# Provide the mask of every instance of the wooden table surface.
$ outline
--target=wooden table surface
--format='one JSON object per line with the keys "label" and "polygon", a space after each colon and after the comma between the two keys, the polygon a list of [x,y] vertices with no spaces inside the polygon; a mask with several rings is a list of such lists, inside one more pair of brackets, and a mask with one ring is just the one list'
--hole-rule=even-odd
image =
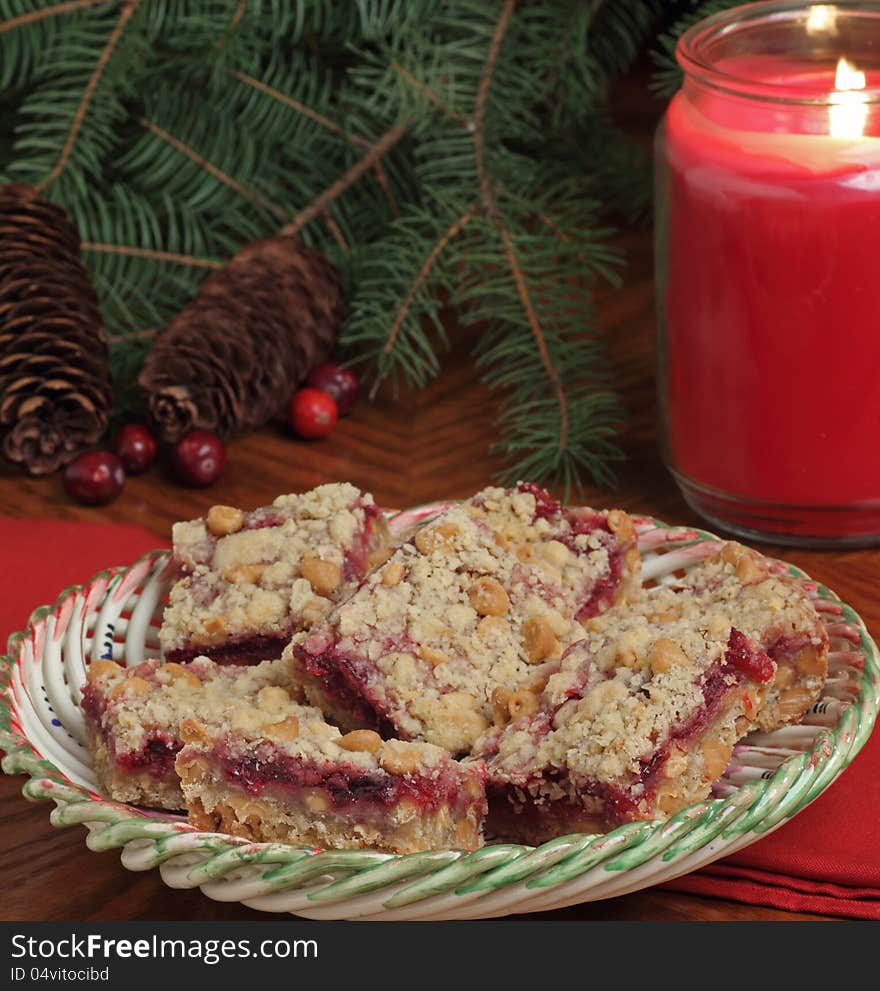
{"label": "wooden table surface", "polygon": [[[494,397],[487,395],[468,361],[465,341],[451,353],[440,378],[424,391],[361,403],[328,439],[307,444],[293,439],[278,425],[230,442],[226,475],[209,490],[179,488],[159,467],[129,481],[123,494],[112,504],[99,510],[77,506],[63,495],[60,478],[32,479],[7,466],[0,469],[0,514],[135,522],[151,529],[166,543],[173,520],[196,516],[215,502],[252,507],[266,503],[282,492],[301,490],[330,480],[348,480],[372,492],[381,505],[403,507],[442,498],[465,497],[491,481],[501,463],[487,452],[493,437]],[[0,777],[0,889],[5,897],[0,916],[8,920],[105,920],[254,919],[267,917],[237,905],[216,903],[197,891],[174,891],[164,886],[157,871],[137,875],[122,868],[116,853],[91,853],[85,846],[85,830],[75,827],[57,831],[49,824],[46,804],[30,804],[20,796],[21,779]],[[657,516],[675,525],[698,522],[682,500],[658,456],[654,386],[654,308],[650,236],[636,233],[623,239],[630,257],[624,289],[604,295],[601,304],[611,357],[630,415],[620,440],[628,456],[614,491],[588,490],[586,500],[599,507],[614,505]],[[543,920],[785,920],[818,918],[649,888],[636,894],[537,915]],[[880,551],[806,552],[767,547],[830,586],[859,610],[875,636],[880,627],[880,607],[874,594],[880,575]]]}

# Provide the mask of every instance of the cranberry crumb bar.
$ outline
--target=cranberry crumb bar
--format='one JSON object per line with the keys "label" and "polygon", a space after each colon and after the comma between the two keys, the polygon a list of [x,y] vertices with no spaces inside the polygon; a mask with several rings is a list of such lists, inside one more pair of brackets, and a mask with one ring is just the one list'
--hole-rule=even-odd
{"label": "cranberry crumb bar", "polygon": [[276,690],[264,690],[256,707],[233,708],[229,719],[185,720],[181,728],[186,744],[175,761],[192,824],[200,829],[225,832],[255,841],[274,841],[340,849],[371,848],[402,854],[435,849],[477,849],[483,843],[482,828],[486,812],[485,769],[481,764],[464,765],[454,761],[444,749],[428,744],[381,739],[373,730],[355,730],[344,734],[323,720],[320,710],[295,704]]}
{"label": "cranberry crumb bar", "polygon": [[297,635],[286,652],[309,700],[345,728],[371,727],[384,735],[439,744],[454,754],[466,754],[490,724],[492,692],[542,684],[558,665],[564,647],[584,636],[583,622],[634,593],[640,583],[640,563],[634,526],[625,512],[563,507],[537,486],[522,483],[513,489],[487,488],[462,504],[453,505],[417,529],[357,591],[308,633]]}
{"label": "cranberry crumb bar", "polygon": [[288,667],[282,660],[270,661],[248,668],[218,666],[206,658],[197,658],[187,665],[149,660],[127,669],[109,660],[96,660],[89,668],[82,703],[89,745],[102,794],[109,798],[123,802],[173,810],[184,809],[183,797],[174,767],[175,758],[182,745],[179,725],[184,718],[223,712],[228,706],[271,698],[300,697],[300,689],[291,680]]}
{"label": "cranberry crumb bar", "polygon": [[325,484],[305,493],[279,496],[272,505],[247,512],[228,506],[212,506],[206,518],[174,524],[172,553],[180,576],[171,589],[160,632],[160,643],[166,660],[185,662],[201,654],[221,663],[246,664],[279,657],[294,632],[309,628],[337,602],[355,588],[362,577],[389,554],[390,540],[387,523],[371,497],[349,484]]}
{"label": "cranberry crumb bar", "polygon": [[542,693],[495,691],[496,728],[485,735],[474,751],[488,766],[489,830],[506,839],[536,844],[571,832],[603,832],[625,822],[663,818],[706,796],[729,762],[735,742],[751,728],[777,667],[757,645],[736,628],[723,635],[697,630],[684,620],[647,624],[642,616],[633,613],[610,628],[572,646]]}
{"label": "cranberry crumb bar", "polygon": [[[776,672],[757,717],[757,728],[765,732],[799,721],[819,698],[826,679],[829,639],[819,615],[800,583],[795,579],[779,572],[768,558],[733,541],[721,543],[717,552],[695,567],[677,584],[647,590],[641,600],[631,604],[630,608],[642,611],[645,616],[660,622],[679,619],[725,637],[733,625],[759,645],[776,664]],[[600,629],[607,617],[601,617],[589,625]],[[608,615],[607,621],[613,623],[614,616]]]}

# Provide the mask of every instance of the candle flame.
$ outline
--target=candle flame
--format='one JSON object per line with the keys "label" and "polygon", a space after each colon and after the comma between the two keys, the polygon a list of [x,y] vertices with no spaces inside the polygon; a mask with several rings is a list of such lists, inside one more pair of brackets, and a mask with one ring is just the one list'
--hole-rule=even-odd
{"label": "candle flame", "polygon": [[868,98],[864,91],[866,84],[866,75],[845,58],[841,57],[838,62],[835,77],[835,91],[831,93],[830,98],[832,105],[829,109],[830,133],[832,137],[848,139],[860,138],[864,133],[869,113]]}
{"label": "candle flame", "polygon": [[850,62],[846,58],[841,57],[838,62],[835,77],[835,89],[839,91],[846,91],[861,90],[865,88],[866,84],[866,80],[865,73],[859,70]]}
{"label": "candle flame", "polygon": [[806,22],[807,33],[812,36],[823,33],[835,34],[837,29],[837,8],[833,5],[820,4],[810,7]]}

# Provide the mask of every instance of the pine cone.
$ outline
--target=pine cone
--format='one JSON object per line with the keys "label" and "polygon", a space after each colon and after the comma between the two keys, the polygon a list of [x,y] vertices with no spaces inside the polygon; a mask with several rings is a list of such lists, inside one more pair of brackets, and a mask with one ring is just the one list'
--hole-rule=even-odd
{"label": "pine cone", "polygon": [[138,382],[147,393],[151,414],[163,439],[173,443],[191,429],[211,430],[221,436],[256,428],[277,415],[314,366],[330,355],[343,314],[340,278],[324,256],[296,239],[281,235],[256,241],[239,252],[224,268],[208,278],[192,301],[170,321],[146,359]]}
{"label": "pine cone", "polygon": [[107,428],[112,395],[108,355],[96,293],[80,260],[80,237],[64,211],[24,184],[0,186],[0,413],[0,434],[6,456],[36,475],[50,473],[99,440]]}

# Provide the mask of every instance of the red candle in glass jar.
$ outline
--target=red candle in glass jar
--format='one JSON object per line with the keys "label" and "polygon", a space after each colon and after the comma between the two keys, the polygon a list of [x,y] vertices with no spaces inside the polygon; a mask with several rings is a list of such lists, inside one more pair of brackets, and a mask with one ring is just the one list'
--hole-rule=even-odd
{"label": "red candle in glass jar", "polygon": [[[859,60],[868,26],[880,44],[880,4],[858,5],[875,9],[873,17],[847,32],[843,6],[756,4],[702,22],[678,46],[686,81],[670,105],[658,137],[657,249],[660,337],[660,378],[666,459],[690,504],[707,518],[736,533],[798,543],[874,542],[880,532],[880,460],[872,454],[880,429],[880,116],[874,109],[880,74],[870,50]],[[810,18],[819,8],[835,30],[810,32]],[[845,57],[840,53],[848,40],[859,52]]]}

